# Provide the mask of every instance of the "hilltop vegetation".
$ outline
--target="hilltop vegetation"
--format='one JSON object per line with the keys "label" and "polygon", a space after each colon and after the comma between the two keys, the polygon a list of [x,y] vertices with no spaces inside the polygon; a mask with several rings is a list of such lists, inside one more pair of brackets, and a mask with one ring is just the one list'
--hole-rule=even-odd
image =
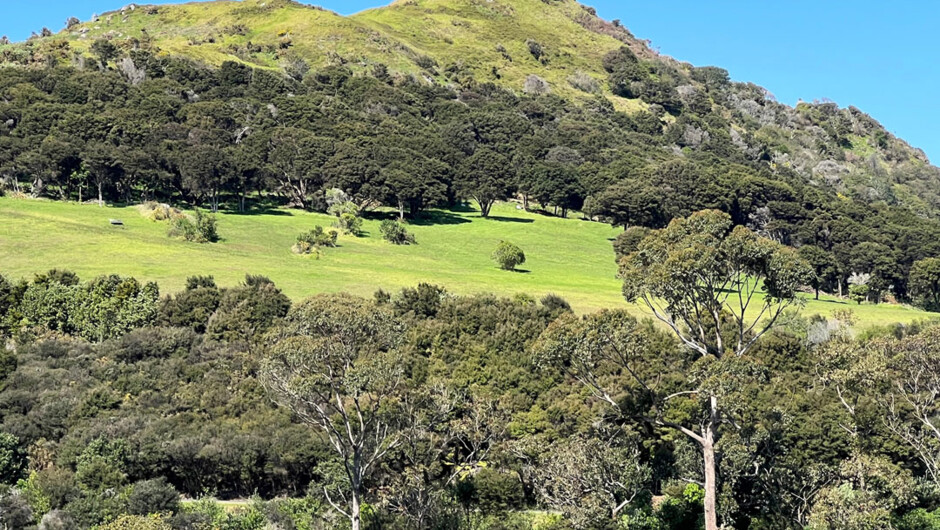
{"label": "hilltop vegetation", "polygon": [[661,227],[671,218],[714,207],[730,214],[735,222],[788,245],[805,248],[827,272],[815,283],[824,292],[847,294],[850,280],[866,282],[866,300],[911,300],[907,277],[915,262],[940,255],[940,178],[924,157],[857,109],[840,109],[832,103],[780,105],[757,85],[732,82],[720,67],[696,67],[656,55],[619,24],[602,21],[588,8],[566,0],[548,2],[409,1],[347,17],[286,1],[244,1],[131,7],[84,22],[72,20],[67,30],[0,47],[5,64],[0,81],[0,175],[9,192],[40,197],[132,203],[152,200],[242,211],[274,204],[326,211],[328,189],[344,193],[360,212],[386,205],[413,219],[431,207],[472,200],[485,216],[494,201],[515,197],[562,216],[575,209],[613,225]]}

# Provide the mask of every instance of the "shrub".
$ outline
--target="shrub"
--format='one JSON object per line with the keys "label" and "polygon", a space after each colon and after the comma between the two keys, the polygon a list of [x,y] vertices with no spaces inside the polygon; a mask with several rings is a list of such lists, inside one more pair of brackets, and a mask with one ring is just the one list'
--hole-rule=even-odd
{"label": "shrub", "polygon": [[540,301],[543,307],[552,313],[556,313],[571,312],[571,305],[562,297],[552,293],[548,293]]}
{"label": "shrub", "polygon": [[492,259],[504,270],[515,270],[515,267],[525,262],[526,260],[524,253],[521,248],[507,241],[500,241],[492,255]]}
{"label": "shrub", "polygon": [[14,484],[22,476],[26,469],[27,457],[25,449],[20,443],[18,438],[11,434],[0,432],[0,483]]}
{"label": "shrub", "polygon": [[638,226],[631,226],[617,236],[613,243],[614,250],[618,263],[621,258],[634,252],[638,249],[640,242],[648,236],[650,232],[649,228]]}
{"label": "shrub", "polygon": [[135,515],[125,515],[120,517],[109,523],[98,526],[99,530],[170,530],[171,526],[158,515],[145,516]]}
{"label": "shrub", "polygon": [[341,213],[339,217],[333,224],[334,227],[340,229],[343,233],[351,235],[358,236],[361,234],[363,221],[357,214],[349,212]]}
{"label": "shrub", "polygon": [[569,84],[574,88],[580,91],[593,94],[600,92],[600,85],[598,81],[585,72],[579,70],[574,75],[569,77],[568,80]]}
{"label": "shrub", "polygon": [[185,217],[184,213],[180,210],[172,207],[170,205],[153,201],[149,201],[137,206],[138,211],[146,218],[156,222],[179,219]]}
{"label": "shrub", "polygon": [[868,285],[864,284],[854,284],[849,286],[849,290],[850,298],[860,304],[868,299],[870,293],[870,289]]}
{"label": "shrub", "polygon": [[202,243],[217,242],[218,240],[216,217],[211,214],[207,214],[196,208],[193,218],[184,215],[174,220],[168,235],[171,237],[179,237],[191,242]]}
{"label": "shrub", "polygon": [[416,244],[416,241],[413,235],[409,233],[405,227],[401,222],[392,220],[384,220],[380,226],[380,231],[384,240],[397,245]]}
{"label": "shrub", "polygon": [[551,92],[550,86],[546,80],[536,75],[531,74],[524,80],[523,90],[526,94],[533,95],[545,95]]}
{"label": "shrub", "polygon": [[27,528],[34,524],[34,516],[33,511],[24,496],[18,490],[13,490],[5,493],[0,493],[0,528]]}
{"label": "shrub", "polygon": [[532,39],[527,39],[525,43],[529,50],[531,55],[537,60],[541,60],[544,55],[544,51],[540,43]]}
{"label": "shrub", "polygon": [[52,510],[43,515],[38,528],[40,530],[76,530],[79,528],[77,524],[69,514],[61,510]]}
{"label": "shrub", "polygon": [[394,301],[394,307],[397,313],[403,314],[411,312],[416,316],[423,318],[432,318],[436,315],[440,308],[446,295],[446,290],[442,287],[425,283],[421,283],[415,288],[403,288],[400,294]]}
{"label": "shrub", "polygon": [[127,512],[133,515],[146,515],[154,513],[176,513],[179,508],[179,494],[173,486],[167,483],[165,478],[161,477],[156,479],[143,481],[134,484],[132,490],[127,499]]}
{"label": "shrub", "polygon": [[344,233],[358,236],[361,232],[362,222],[360,215],[360,209],[350,198],[346,193],[339,189],[334,188],[326,191],[326,201],[328,205],[327,213],[338,218],[332,225]]}
{"label": "shrub", "polygon": [[335,247],[339,233],[335,230],[326,231],[322,226],[318,225],[311,231],[298,235],[296,244],[292,246],[292,251],[297,254],[309,254],[317,252],[322,247]]}

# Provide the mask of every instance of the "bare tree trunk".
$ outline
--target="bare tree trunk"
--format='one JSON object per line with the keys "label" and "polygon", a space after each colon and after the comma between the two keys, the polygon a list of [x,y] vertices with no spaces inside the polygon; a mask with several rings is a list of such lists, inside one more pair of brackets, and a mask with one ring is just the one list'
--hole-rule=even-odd
{"label": "bare tree trunk", "polygon": [[103,193],[102,186],[103,188],[102,182],[99,181],[97,184],[98,194],[98,203],[99,207],[103,207]]}
{"label": "bare tree trunk", "polygon": [[718,426],[718,418],[717,397],[713,396],[710,399],[710,415],[708,423],[704,429],[702,446],[703,452],[705,485],[704,508],[705,530],[718,530],[716,505],[717,499],[717,482],[715,448],[715,439]]}
{"label": "bare tree trunk", "polygon": [[399,220],[404,221],[404,206],[403,202],[399,200],[398,202],[399,216]]}
{"label": "bare tree trunk", "polygon": [[352,530],[360,530],[361,524],[361,513],[359,494],[354,487],[351,497],[350,518],[351,526]]}

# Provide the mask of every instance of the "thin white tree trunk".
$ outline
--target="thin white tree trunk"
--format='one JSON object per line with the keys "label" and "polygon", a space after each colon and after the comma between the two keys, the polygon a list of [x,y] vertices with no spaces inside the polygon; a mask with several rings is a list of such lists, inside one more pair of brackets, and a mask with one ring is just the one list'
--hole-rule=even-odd
{"label": "thin white tree trunk", "polygon": [[718,530],[717,517],[717,481],[715,449],[715,440],[718,422],[717,398],[713,395],[710,399],[710,417],[707,425],[703,433],[703,441],[702,445],[703,451],[705,486],[704,508],[705,530]]}

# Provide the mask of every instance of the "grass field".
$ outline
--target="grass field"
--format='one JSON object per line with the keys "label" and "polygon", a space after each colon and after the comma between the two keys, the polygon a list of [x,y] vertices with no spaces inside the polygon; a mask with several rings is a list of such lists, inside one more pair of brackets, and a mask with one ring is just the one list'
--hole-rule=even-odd
{"label": "grass field", "polygon": [[[339,247],[326,249],[320,258],[296,256],[289,250],[299,233],[319,224],[329,227],[332,217],[288,209],[253,215],[219,214],[221,243],[203,245],[167,238],[167,224],[147,220],[133,207],[104,207],[40,200],[0,198],[0,273],[12,278],[29,278],[35,273],[55,267],[72,269],[86,279],[100,274],[115,273],[158,282],[163,293],[181,290],[188,275],[212,274],[221,285],[236,285],[247,273],[267,275],[294,300],[322,292],[346,292],[369,297],[379,288],[392,291],[421,282],[438,284],[457,294],[489,292],[505,295],[523,293],[539,297],[549,292],[563,296],[580,312],[627,305],[620,293],[610,240],[620,231],[603,224],[574,219],[561,219],[518,210],[511,204],[497,204],[490,219],[481,219],[476,211],[434,211],[429,219],[409,226],[419,244],[412,246],[394,246],[380,239],[377,220],[366,220],[364,237],[340,236]],[[853,308],[862,327],[928,318],[933,315],[898,305],[861,305],[824,297],[821,301],[808,300],[803,313],[827,315],[839,308]],[[528,260],[517,273],[499,270],[490,259],[490,253],[502,238],[523,247]],[[125,229],[110,226],[109,218],[122,219]]]}

